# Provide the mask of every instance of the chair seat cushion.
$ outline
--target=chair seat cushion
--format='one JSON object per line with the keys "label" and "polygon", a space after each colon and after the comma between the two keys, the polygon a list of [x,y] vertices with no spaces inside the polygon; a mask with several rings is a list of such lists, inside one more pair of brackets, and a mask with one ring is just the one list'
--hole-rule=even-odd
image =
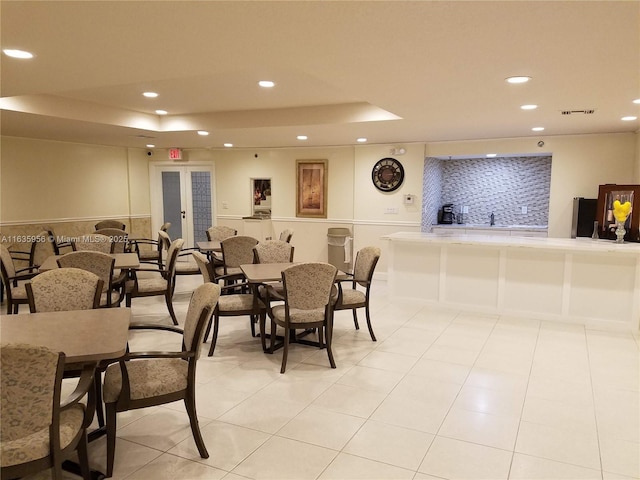
{"label": "chair seat cushion", "polygon": [[119,292],[115,291],[110,291],[112,292],[106,293],[108,292],[102,293],[100,300],[100,306],[107,306],[107,295],[110,294],[111,298],[111,305],[115,305],[117,302],[120,296]]}
{"label": "chair seat cushion", "polygon": [[[162,359],[152,359],[134,360],[125,362],[131,386],[131,399],[135,400],[163,395],[187,389],[187,382],[188,362],[182,359]],[[116,402],[120,393],[122,383],[120,365],[116,363],[109,366],[106,370],[104,379],[103,398],[105,403],[111,403]]]}
{"label": "chair seat cushion", "polygon": [[197,264],[192,262],[176,262],[176,273],[181,274],[189,273],[190,274],[200,274],[200,270]]}
{"label": "chair seat cushion", "polygon": [[13,300],[26,300],[27,298],[26,290],[25,285],[24,283],[21,283],[14,287],[11,287],[11,296]]}
{"label": "chair seat cushion", "polygon": [[[153,292],[162,292],[166,291],[167,287],[167,281],[159,275],[155,275],[151,278],[138,278],[137,283],[137,291],[142,293]],[[133,288],[133,284],[136,282],[127,282],[127,290],[131,292],[130,288]]]}
{"label": "chair seat cushion", "polygon": [[366,298],[365,293],[360,290],[352,289],[343,289],[342,305],[351,305],[362,304],[366,302]]}
{"label": "chair seat cushion", "polygon": [[[253,294],[234,294],[230,295],[221,295],[218,300],[217,308],[220,313],[231,312],[248,311],[253,309],[254,298]],[[265,307],[264,302],[258,300],[258,309],[264,309]]]}
{"label": "chair seat cushion", "polygon": [[138,252],[138,256],[140,260],[157,260],[159,257],[159,251],[155,250],[141,250]]}
{"label": "chair seat cushion", "polygon": [[[46,457],[50,455],[49,426],[27,436],[9,441],[4,441],[0,442],[1,448],[1,462],[3,466],[8,466],[21,464]],[[61,447],[64,448],[68,446],[78,433],[82,427],[84,416],[84,409],[82,405],[75,405],[74,407],[61,411],[60,418],[60,435]]]}
{"label": "chair seat cushion", "polygon": [[[325,318],[325,308],[320,309],[304,310],[294,308],[290,308],[289,317],[291,323],[305,323],[322,322]],[[275,319],[281,322],[285,322],[285,305],[278,305],[273,307],[272,308],[272,312]]]}

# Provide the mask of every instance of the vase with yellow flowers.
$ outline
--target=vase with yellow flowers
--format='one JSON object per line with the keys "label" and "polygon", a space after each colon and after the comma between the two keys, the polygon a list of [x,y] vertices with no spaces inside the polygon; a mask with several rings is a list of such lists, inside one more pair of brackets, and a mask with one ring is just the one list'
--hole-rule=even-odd
{"label": "vase with yellow flowers", "polygon": [[626,234],[625,223],[628,217],[631,212],[631,203],[628,201],[622,203],[618,200],[613,201],[613,214],[616,221],[616,243],[623,243],[625,234]]}

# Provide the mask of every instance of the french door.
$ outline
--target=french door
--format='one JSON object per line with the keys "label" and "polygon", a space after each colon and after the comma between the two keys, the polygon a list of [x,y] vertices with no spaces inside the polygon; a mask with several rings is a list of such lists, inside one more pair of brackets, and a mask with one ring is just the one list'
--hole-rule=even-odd
{"label": "french door", "polygon": [[152,227],[153,231],[157,231],[164,222],[171,222],[171,227],[168,233],[172,239],[183,238],[185,242],[184,248],[193,247],[197,241],[207,241],[206,230],[213,225],[214,199],[214,173],[212,164],[177,166],[173,164],[150,164],[150,178]]}

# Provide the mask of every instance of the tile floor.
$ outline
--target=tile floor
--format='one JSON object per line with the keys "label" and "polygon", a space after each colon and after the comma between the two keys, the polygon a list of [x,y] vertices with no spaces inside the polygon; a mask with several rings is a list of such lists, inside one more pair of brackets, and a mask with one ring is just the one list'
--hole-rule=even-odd
{"label": "tile floor", "polygon": [[[281,351],[273,355],[262,354],[259,339],[250,336],[247,318],[223,318],[215,355],[207,358],[208,343],[199,362],[197,400],[200,426],[211,457],[201,460],[192,439],[187,416],[181,403],[120,414],[114,479],[138,480],[217,479],[416,479],[587,479],[616,480],[640,478],[640,340],[638,334],[601,332],[574,325],[452,311],[395,302],[387,296],[386,282],[377,281],[373,287],[373,320],[378,342],[372,342],[365,327],[356,332],[349,312],[337,312],[333,346],[338,368],[330,369],[325,351],[294,344],[284,376],[279,373]],[[133,312],[136,321],[170,323],[162,298],[134,299]],[[168,335],[136,332],[131,335],[131,348],[161,350],[179,346]],[[198,277],[180,277],[174,303],[179,317],[184,318],[190,291],[200,282]],[[90,445],[91,466],[104,470],[106,449],[104,437]]]}

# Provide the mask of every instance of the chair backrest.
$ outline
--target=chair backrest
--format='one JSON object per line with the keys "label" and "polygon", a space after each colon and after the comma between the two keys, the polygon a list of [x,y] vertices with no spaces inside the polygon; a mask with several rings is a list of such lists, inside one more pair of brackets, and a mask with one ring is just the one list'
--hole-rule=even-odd
{"label": "chair backrest", "polygon": [[329,304],[331,291],[334,284],[337,272],[337,268],[331,264],[319,262],[308,262],[294,265],[283,270],[282,277],[285,294],[285,303],[288,309],[312,310],[325,307]]}
{"label": "chair backrest", "polygon": [[125,231],[126,225],[120,221],[116,220],[104,220],[99,222],[95,225],[95,231],[99,230],[109,228],[117,229],[121,231]]}
{"label": "chair backrest", "polygon": [[35,266],[39,267],[49,256],[57,254],[56,252],[57,248],[55,243],[55,239],[50,230],[43,230],[37,234],[36,239],[37,239],[32,245],[30,262],[31,266]]}
{"label": "chair backrest", "polygon": [[211,263],[203,253],[195,251],[197,252],[192,252],[194,259],[200,270],[202,274],[204,283],[215,283],[215,273]]}
{"label": "chair backrest", "polygon": [[104,228],[102,229],[96,230],[95,234],[99,234],[107,236],[111,242],[111,253],[123,253],[126,251],[128,244],[128,234],[122,230],[111,228]]}
{"label": "chair backrest", "polygon": [[246,236],[232,236],[222,241],[221,244],[222,255],[225,268],[236,268],[243,264],[249,264],[253,263],[254,254],[253,253],[253,247],[258,244],[258,240],[252,237]]}
{"label": "chair backrest", "polygon": [[381,254],[381,250],[377,247],[369,246],[370,247],[365,247],[359,250],[356,256],[354,267],[354,280],[358,282],[362,286],[367,286],[371,281],[377,263]]}
{"label": "chair backrest", "polygon": [[169,228],[171,227],[171,223],[170,222],[166,222],[162,224],[159,231],[168,232]]}
{"label": "chair backrest", "polygon": [[76,268],[58,268],[39,274],[25,285],[31,313],[51,311],[66,311],[98,308],[103,287],[103,281],[94,273]]}
{"label": "chair backrest", "polygon": [[184,243],[183,239],[180,238],[173,241],[170,245],[168,249],[166,267],[165,268],[168,273],[168,278],[171,279],[175,276],[175,272],[177,259],[182,248]]}
{"label": "chair backrest", "polygon": [[[48,430],[54,421],[54,416],[59,413],[61,385],[64,368],[64,353],[56,352],[42,346],[8,343],[0,347],[1,367],[1,390],[2,394],[1,411],[0,438],[3,443],[28,437],[44,430]],[[18,458],[5,459],[3,450],[3,459],[9,466],[24,462]],[[24,451],[15,451],[14,456],[23,455]],[[29,449],[29,444],[25,442],[25,447]]]}
{"label": "chair backrest", "polygon": [[192,295],[190,301],[185,321],[183,333],[183,348],[188,351],[194,351],[196,354],[196,358],[199,358],[201,346],[203,343],[206,324],[209,320],[217,303],[221,290],[219,285],[212,283],[205,283],[194,290]]}
{"label": "chair backrest", "polygon": [[294,247],[285,241],[277,240],[267,240],[269,241],[260,242],[253,247],[254,257],[254,263],[287,263],[293,261]]}
{"label": "chair backrest", "polygon": [[16,276],[16,271],[14,263],[10,253],[6,246],[0,244],[0,256],[2,279],[3,283],[7,285],[7,279]]}
{"label": "chair backrest", "polygon": [[286,229],[282,231],[279,237],[279,240],[286,242],[290,242],[294,231],[290,229]]}
{"label": "chair backrest", "polygon": [[231,237],[237,235],[237,230],[227,226],[213,226],[208,228],[206,232],[208,241],[216,241],[220,242],[225,239]]}
{"label": "chair backrest", "polygon": [[105,253],[93,251],[77,251],[66,253],[57,259],[58,266],[62,268],[77,268],[91,272],[97,275],[103,282],[103,291],[107,291],[111,289],[112,280],[115,258],[111,255]]}
{"label": "chair backrest", "polygon": [[74,251],[97,251],[105,253],[111,253],[112,246],[109,237],[105,235],[94,233],[81,235],[72,241],[72,247]]}

